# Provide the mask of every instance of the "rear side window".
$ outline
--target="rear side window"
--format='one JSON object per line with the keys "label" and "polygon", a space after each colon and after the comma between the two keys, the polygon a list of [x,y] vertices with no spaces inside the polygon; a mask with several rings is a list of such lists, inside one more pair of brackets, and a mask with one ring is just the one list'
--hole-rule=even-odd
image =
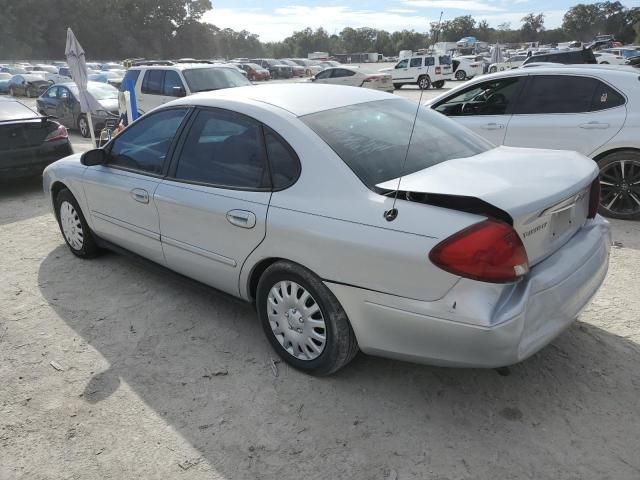
{"label": "rear side window", "polygon": [[540,75],[529,78],[519,99],[516,112],[520,114],[549,114],[589,112],[599,82],[593,78],[564,75],[548,76]]}
{"label": "rear side window", "polygon": [[410,67],[421,67],[422,65],[422,58],[412,58],[410,62]]}
{"label": "rear side window", "polygon": [[175,175],[176,179],[205,184],[225,188],[253,190],[266,188],[270,186],[269,172],[266,165],[261,127],[257,121],[239,114],[222,110],[206,110],[200,112],[191,127],[179,158]]}
{"label": "rear side window", "polygon": [[134,88],[136,84],[140,74],[140,70],[133,70],[129,69],[125,74],[122,82],[119,89],[121,91],[125,91],[126,89],[127,80],[131,80],[133,82]]}
{"label": "rear side window", "polygon": [[433,57],[427,57],[424,59],[425,61],[424,65],[427,66],[434,66],[435,64],[435,58]]}
{"label": "rear side window", "polygon": [[266,149],[271,171],[272,184],[275,190],[283,189],[295,183],[300,174],[301,168],[299,160],[292,148],[276,133],[265,127],[265,137]]}
{"label": "rear side window", "polygon": [[142,85],[141,90],[142,93],[149,94],[162,95],[162,91],[163,79],[165,73],[164,70],[148,70],[145,74]]}
{"label": "rear side window", "polygon": [[593,99],[591,107],[591,111],[599,111],[624,105],[625,99],[621,94],[603,82],[598,82],[599,84]]}

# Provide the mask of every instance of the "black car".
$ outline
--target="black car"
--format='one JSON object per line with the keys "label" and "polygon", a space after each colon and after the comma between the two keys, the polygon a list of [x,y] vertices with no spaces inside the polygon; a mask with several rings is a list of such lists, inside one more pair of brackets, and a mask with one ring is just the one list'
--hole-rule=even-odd
{"label": "black car", "polygon": [[8,87],[9,89],[9,94],[13,96],[20,96],[18,95],[26,96],[30,98],[39,96],[43,92],[52,84],[41,76],[34,74],[18,74],[20,75],[15,75],[10,79]]}
{"label": "black car", "polygon": [[66,128],[48,117],[41,116],[18,101],[10,98],[0,98],[0,181],[40,175],[46,166],[73,153]]}
{"label": "black car", "polygon": [[249,63],[254,63],[270,71],[271,78],[293,78],[293,68],[289,65],[283,63],[277,60],[273,59],[265,58],[267,59],[251,59]]}
{"label": "black car", "polygon": [[530,56],[523,62],[522,66],[532,63],[547,63],[570,64],[598,64],[597,60],[592,50],[590,49],[583,49],[579,50],[575,50],[559,52],[544,53]]}

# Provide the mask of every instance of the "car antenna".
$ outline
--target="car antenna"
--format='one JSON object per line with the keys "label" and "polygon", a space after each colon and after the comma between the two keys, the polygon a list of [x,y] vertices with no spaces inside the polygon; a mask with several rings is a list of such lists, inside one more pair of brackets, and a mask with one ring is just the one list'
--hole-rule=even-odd
{"label": "car antenna", "polygon": [[[403,177],[412,139],[417,121],[417,119],[422,101],[424,90],[421,89],[420,95],[414,118],[405,155],[400,172],[401,172],[395,191],[393,203],[391,209],[385,211],[383,215],[388,222],[394,221],[398,215],[398,210],[396,207],[396,203],[398,196],[402,179]],[[439,35],[443,12],[441,11],[435,38],[434,47],[437,42]],[[428,65],[427,67],[427,74],[428,72]]]}

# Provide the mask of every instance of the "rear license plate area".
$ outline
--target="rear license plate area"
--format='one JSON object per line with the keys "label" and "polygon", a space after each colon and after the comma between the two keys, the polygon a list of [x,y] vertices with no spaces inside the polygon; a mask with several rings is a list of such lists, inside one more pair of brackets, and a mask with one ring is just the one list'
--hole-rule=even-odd
{"label": "rear license plate area", "polygon": [[570,208],[565,210],[558,212],[553,215],[551,219],[551,235],[553,240],[563,237],[565,233],[572,229],[573,224],[574,208]]}

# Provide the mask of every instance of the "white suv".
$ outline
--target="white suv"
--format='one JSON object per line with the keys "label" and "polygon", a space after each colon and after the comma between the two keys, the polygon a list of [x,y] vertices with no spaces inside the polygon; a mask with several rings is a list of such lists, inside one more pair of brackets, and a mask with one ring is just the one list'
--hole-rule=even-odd
{"label": "white suv", "polygon": [[433,85],[434,88],[442,88],[447,80],[453,80],[453,71],[450,56],[434,54],[435,55],[422,55],[414,56],[400,60],[393,68],[389,68],[381,69],[380,72],[389,73],[392,75],[393,85],[397,90],[406,84],[416,84],[422,89],[428,89]]}
{"label": "white suv", "polygon": [[120,90],[125,91],[127,80],[133,80],[135,87],[137,109],[139,113],[143,114],[178,97],[190,95],[198,92],[250,85],[252,84],[233,65],[197,63],[197,64],[153,65],[140,65],[131,67],[125,74]]}

